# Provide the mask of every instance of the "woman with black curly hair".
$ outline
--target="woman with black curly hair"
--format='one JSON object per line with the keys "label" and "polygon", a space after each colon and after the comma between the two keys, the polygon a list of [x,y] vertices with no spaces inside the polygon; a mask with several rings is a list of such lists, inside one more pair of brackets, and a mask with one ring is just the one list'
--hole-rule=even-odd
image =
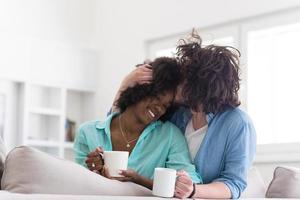
{"label": "woman with black curly hair", "polygon": [[116,106],[120,108],[119,112],[110,114],[104,122],[96,121],[88,122],[80,126],[78,133],[76,137],[74,146],[76,162],[106,177],[111,178],[105,166],[104,168],[102,159],[98,154],[104,150],[109,151],[128,151],[130,154],[128,162],[128,167],[132,170],[125,170],[121,172],[124,177],[118,179],[122,181],[130,181],[146,187],[152,190],[152,180],[155,167],[164,167],[187,171],[195,183],[201,183],[201,178],[195,171],[195,167],[191,163],[189,156],[188,147],[184,137],[176,126],[171,123],[164,120],[170,109],[174,100],[176,89],[181,80],[180,67],[175,59],[163,57],[157,59],[151,63],[153,74],[153,79],[151,83],[138,84],[121,92],[117,102]]}
{"label": "woman with black curly hair", "polygon": [[[202,198],[239,198],[241,194],[247,185],[247,172],[253,161],[256,147],[256,135],[254,127],[251,120],[246,113],[238,108],[240,104],[238,92],[240,86],[239,70],[239,51],[232,47],[213,45],[203,46],[201,38],[197,33],[193,32],[192,37],[188,40],[182,40],[182,44],[177,47],[177,58],[182,68],[183,78],[183,82],[178,88],[178,94],[175,100],[181,105],[173,115],[168,119],[172,122],[183,132],[188,142],[191,158],[196,167],[197,171],[202,175],[203,184],[197,185],[193,184],[188,174],[184,172],[178,172],[175,196],[181,198],[189,197]],[[140,81],[151,81],[151,71],[147,70],[141,68],[132,72],[125,80],[122,85],[124,89],[129,84],[133,84]]]}

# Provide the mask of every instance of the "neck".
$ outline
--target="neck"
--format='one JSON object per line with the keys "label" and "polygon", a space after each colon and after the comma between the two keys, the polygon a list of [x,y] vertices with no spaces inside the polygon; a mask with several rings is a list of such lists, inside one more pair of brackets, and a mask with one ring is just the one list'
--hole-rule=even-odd
{"label": "neck", "polygon": [[131,136],[136,136],[140,135],[146,126],[137,119],[132,111],[129,108],[124,111],[124,112],[120,114],[122,119],[121,120],[122,125],[123,129],[125,129],[127,134]]}
{"label": "neck", "polygon": [[197,130],[205,126],[206,124],[207,126],[206,114],[203,112],[192,112],[193,117],[192,115],[193,128],[196,130]]}

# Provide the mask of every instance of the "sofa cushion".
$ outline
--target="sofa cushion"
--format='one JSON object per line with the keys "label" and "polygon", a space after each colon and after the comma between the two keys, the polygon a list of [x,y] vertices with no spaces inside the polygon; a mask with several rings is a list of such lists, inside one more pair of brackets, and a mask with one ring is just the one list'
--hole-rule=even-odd
{"label": "sofa cushion", "polygon": [[2,188],[10,192],[21,193],[59,194],[90,195],[96,195],[143,196],[151,196],[151,191],[141,186],[127,182],[125,183],[105,178],[77,164],[70,161],[60,159],[30,147],[21,146],[14,149],[8,154],[6,159],[2,181]]}
{"label": "sofa cushion", "polygon": [[266,186],[259,172],[256,167],[252,167],[249,171],[248,173],[247,180],[247,187],[243,193],[242,192],[241,198],[264,198],[265,196],[266,190]]}
{"label": "sofa cushion", "polygon": [[[1,181],[3,172],[4,168],[4,163],[6,155],[6,153],[4,143],[2,140],[1,136],[0,139],[0,180]],[[1,189],[1,182],[0,181],[0,189]]]}
{"label": "sofa cushion", "polygon": [[273,178],[270,184],[266,193],[266,197],[269,198],[300,198],[300,169],[291,167],[277,167],[274,171]]}

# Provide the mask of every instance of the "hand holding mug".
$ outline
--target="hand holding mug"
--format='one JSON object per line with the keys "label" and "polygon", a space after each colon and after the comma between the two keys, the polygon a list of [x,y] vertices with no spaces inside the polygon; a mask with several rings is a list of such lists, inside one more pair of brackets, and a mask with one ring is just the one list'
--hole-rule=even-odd
{"label": "hand holding mug", "polygon": [[87,157],[86,161],[85,161],[88,168],[90,170],[96,173],[100,174],[103,170],[104,163],[102,155],[103,155],[103,151],[102,147],[97,147],[94,151],[88,154]]}
{"label": "hand holding mug", "polygon": [[192,179],[189,177],[188,173],[182,170],[182,171],[177,172],[177,178],[175,187],[175,191],[174,196],[181,199],[189,197],[192,193],[194,188]]}
{"label": "hand holding mug", "polygon": [[136,172],[133,170],[130,169],[126,170],[120,170],[120,173],[118,173],[124,177],[117,177],[114,179],[124,182],[130,182],[139,183],[141,176]]}

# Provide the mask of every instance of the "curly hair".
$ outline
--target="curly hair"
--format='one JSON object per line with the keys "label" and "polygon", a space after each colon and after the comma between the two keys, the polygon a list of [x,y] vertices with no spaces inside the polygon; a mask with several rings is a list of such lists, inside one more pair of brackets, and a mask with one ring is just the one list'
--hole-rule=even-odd
{"label": "curly hair", "polygon": [[238,91],[240,87],[239,69],[239,62],[240,52],[233,47],[227,46],[210,45],[203,47],[201,38],[198,34],[193,32],[192,35],[192,40],[190,39],[186,40],[182,39],[180,44],[177,48],[176,56],[182,68],[184,79],[182,94],[185,104],[195,111],[199,111],[199,107],[200,105],[204,113],[216,113],[224,111],[230,107],[236,107],[240,105],[240,102],[238,96]]}
{"label": "curly hair", "polygon": [[[121,93],[119,98],[116,102],[116,106],[120,109],[120,112],[125,112],[126,108],[137,103],[142,100],[148,97],[155,97],[166,92],[171,91],[175,93],[177,87],[181,81],[181,77],[182,77],[179,64],[175,58],[161,57],[148,64],[152,67],[153,72],[152,79],[151,83],[147,84],[138,84],[132,87],[128,88]],[[170,113],[173,109],[170,107],[166,112],[160,119],[164,121],[167,115],[169,116]]]}

